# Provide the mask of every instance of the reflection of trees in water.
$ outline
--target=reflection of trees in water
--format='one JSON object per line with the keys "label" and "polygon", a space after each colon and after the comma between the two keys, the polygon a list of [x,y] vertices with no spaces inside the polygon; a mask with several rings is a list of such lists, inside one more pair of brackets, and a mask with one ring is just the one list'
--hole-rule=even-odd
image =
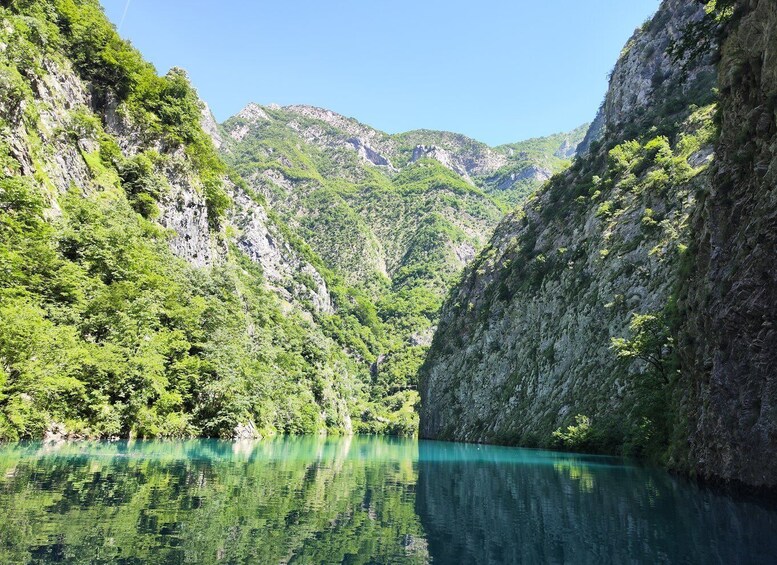
{"label": "reflection of trees in water", "polygon": [[777,514],[757,505],[733,501],[675,480],[663,472],[614,465],[606,458],[568,456],[537,451],[467,445],[366,438],[315,438],[242,443],[214,442],[150,442],[106,444],[66,444],[41,450],[38,446],[0,447],[0,555],[0,563],[63,560],[76,563],[113,562],[212,562],[218,559],[233,563],[383,563],[432,561],[436,565],[450,563],[542,563],[671,562],[716,563],[769,562],[777,552]]}
{"label": "reflection of trees in water", "polygon": [[777,521],[773,510],[733,500],[676,480],[663,472],[609,465],[606,458],[574,457],[544,452],[432,443],[420,444],[416,509],[426,532],[429,551],[435,563],[655,563],[666,562],[707,563],[769,563],[777,553]]}
{"label": "reflection of trees in water", "polygon": [[417,563],[427,561],[420,525],[413,508],[416,448],[414,443],[352,439],[301,438],[248,444],[217,442],[163,442],[127,444],[70,444],[43,456],[33,447],[0,450],[0,507],[6,509],[6,518],[0,526],[0,562],[61,559],[86,563],[119,559],[161,562],[212,562],[218,558],[230,562],[365,562],[370,555],[381,562],[399,558]]}

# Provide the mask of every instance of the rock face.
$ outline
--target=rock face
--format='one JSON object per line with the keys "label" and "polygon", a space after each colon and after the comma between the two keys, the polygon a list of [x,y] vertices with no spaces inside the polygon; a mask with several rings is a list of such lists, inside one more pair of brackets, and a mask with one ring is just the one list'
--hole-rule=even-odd
{"label": "rock face", "polygon": [[348,138],[348,142],[352,145],[362,159],[367,161],[377,166],[390,166],[390,162],[373,148],[368,145],[360,138],[356,137]]}
{"label": "rock face", "polygon": [[[0,103],[0,110],[14,129],[9,133],[11,154],[21,164],[21,172],[26,175],[34,175],[37,167],[42,167],[58,192],[66,192],[73,181],[89,191],[94,190],[95,186],[87,165],[81,155],[79,146],[74,144],[62,132],[70,122],[70,114],[74,109],[86,107],[89,102],[88,91],[83,83],[70,68],[63,69],[49,61],[45,66],[46,73],[42,80],[35,82],[33,93],[41,102],[42,109],[39,113],[40,125],[39,133],[44,150],[49,158],[41,162],[34,155],[23,129],[23,115],[26,111],[27,101],[15,102],[11,96]],[[2,76],[3,83],[11,80],[10,76]],[[88,149],[88,144],[81,147]]]}
{"label": "rock face", "polygon": [[616,88],[610,88],[605,99],[603,109],[604,125],[610,135],[622,136],[634,133],[649,124],[639,118],[647,111],[660,112],[670,111],[671,101],[681,101],[701,81],[714,72],[711,65],[705,64],[689,66],[683,73],[667,50],[673,43],[681,38],[688,25],[701,20],[705,16],[701,3],[684,0],[664,0],[657,14],[640,29],[625,46],[621,56],[612,73],[611,84]]}
{"label": "rock face", "polygon": [[723,45],[719,73],[721,100],[721,134],[711,178],[712,187],[697,218],[697,248],[693,279],[689,281],[683,344],[690,427],[690,468],[702,477],[719,480],[733,480],[754,486],[777,486],[777,359],[777,197],[777,123],[777,4],[768,0],[745,0],[736,3],[737,13],[732,30]]}
{"label": "rock face", "polygon": [[577,149],[578,155],[582,157],[588,154],[592,144],[595,142],[600,142],[604,135],[605,127],[604,119],[605,119],[604,108],[603,104],[598,111],[594,120],[588,129],[582,141],[578,144]]}
{"label": "rock face", "polygon": [[426,158],[436,160],[444,166],[452,170],[470,182],[472,181],[468,174],[467,167],[463,164],[458,163],[449,152],[434,145],[417,145],[413,150],[411,158],[411,162],[415,162]]}
{"label": "rock face", "polygon": [[176,255],[186,260],[196,267],[212,266],[215,260],[213,248],[216,244],[209,227],[207,206],[202,190],[198,190],[185,158],[179,153],[166,164],[162,173],[169,183],[170,189],[161,204],[161,214],[159,220],[163,226],[173,231],[173,236],[170,241],[171,248]]}
{"label": "rock face", "polygon": [[[709,40],[717,29],[695,1],[665,0],[654,18],[633,36],[614,70],[605,103],[582,145],[582,155],[568,172],[554,178],[524,212],[508,217],[452,294],[445,308],[422,376],[421,434],[426,437],[540,445],[559,443],[567,447],[642,454],[708,480],[772,489],[777,485],[777,389],[774,384],[777,344],[777,262],[776,142],[777,138],[777,8],[772,1],[718,2],[723,40],[718,70],[720,126],[718,137],[710,99],[713,54],[678,61],[666,55],[666,47],[703,23]],[[579,414],[589,416],[581,428],[564,429]]]}
{"label": "rock face", "polygon": [[[709,57],[694,62],[688,73],[664,53],[681,28],[700,19],[703,9],[697,2],[666,0],[652,21],[636,32],[616,66],[601,116],[590,128],[588,154],[578,159],[569,171],[555,177],[523,210],[505,218],[489,245],[472,264],[446,304],[422,376],[421,434],[425,437],[532,445],[550,445],[553,431],[572,422],[577,413],[591,416],[605,450],[625,443],[649,450],[644,435],[660,435],[665,425],[655,407],[665,400],[668,387],[652,382],[650,362],[618,356],[612,346],[612,338],[629,337],[634,317],[665,312],[673,302],[678,272],[691,237],[688,220],[696,208],[696,193],[706,191],[705,161],[698,154],[709,154],[713,140],[711,93],[714,82]],[[670,366],[671,340],[656,354]],[[664,106],[667,91],[677,93],[671,111]],[[660,381],[676,379],[667,365]],[[662,81],[650,79],[660,69]]]}
{"label": "rock face", "polygon": [[221,136],[217,122],[215,118],[207,104],[203,102],[202,107],[202,117],[201,121],[203,129],[211,138],[216,148],[220,148],[224,142]]}
{"label": "rock face", "polygon": [[[251,260],[260,265],[264,276],[275,292],[289,302],[310,301],[317,313],[333,313],[332,300],[323,277],[314,267],[304,260],[294,248],[287,242],[274,223],[270,221],[264,208],[253,200],[245,191],[232,186],[232,198],[235,205],[230,212],[230,224],[239,230],[235,240],[236,244]],[[314,284],[303,285],[302,280],[310,281]]]}

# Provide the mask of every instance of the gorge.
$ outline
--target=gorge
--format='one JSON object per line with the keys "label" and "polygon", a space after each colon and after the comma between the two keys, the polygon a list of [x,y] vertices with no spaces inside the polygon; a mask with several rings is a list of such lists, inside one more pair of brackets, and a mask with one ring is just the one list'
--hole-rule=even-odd
{"label": "gorge", "polygon": [[491,147],[461,134],[425,129],[390,134],[322,107],[251,104],[220,124],[180,67],[161,75],[109,22],[98,0],[0,0],[0,508],[0,563],[476,563],[771,562],[777,551],[777,384],[777,4],[772,0],[665,0],[625,45],[613,69],[604,101],[591,122],[566,132]]}
{"label": "gorge", "polygon": [[423,129],[391,135],[329,110],[308,106],[249,106],[220,125],[179,68],[161,76],[108,22],[97,0],[3,0],[0,14],[0,440],[193,438],[255,439],[287,434],[381,434],[632,456],[705,481],[772,492],[777,484],[776,308],[775,229],[777,9],[769,0],[666,0],[628,42],[614,68],[603,105],[591,123],[566,133],[493,147],[458,134]]}

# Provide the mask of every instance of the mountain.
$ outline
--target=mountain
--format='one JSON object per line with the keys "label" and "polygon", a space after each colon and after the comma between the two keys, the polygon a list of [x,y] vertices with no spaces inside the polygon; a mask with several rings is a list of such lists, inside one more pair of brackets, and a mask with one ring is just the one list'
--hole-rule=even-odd
{"label": "mountain", "polygon": [[[321,261],[292,229],[219,158],[209,134],[202,127],[204,109],[181,69],[160,77],[127,42],[121,40],[95,0],[48,0],[37,2],[3,2],[0,11],[0,355],[0,439],[39,438],[44,436],[107,437],[257,436],[280,432],[349,432],[376,421],[369,366],[380,352],[381,334],[372,306]],[[411,405],[400,402],[380,424],[390,432],[413,433],[416,418]]]}
{"label": "mountain", "polygon": [[225,160],[244,178],[252,190],[261,195],[289,226],[299,233],[326,265],[366,294],[384,330],[383,346],[372,368],[373,383],[389,398],[399,390],[415,394],[416,376],[433,334],[441,302],[466,265],[486,243],[509,201],[519,202],[533,192],[553,172],[566,168],[585,130],[494,148],[455,133],[420,130],[392,136],[328,110],[307,106],[262,106],[251,104],[219,127],[211,117],[209,127]]}
{"label": "mountain", "polygon": [[771,2],[718,2],[707,6],[688,0],[664,0],[654,18],[633,34],[614,69],[606,99],[573,167],[550,180],[524,208],[506,217],[446,302],[421,379],[421,433],[423,437],[569,448],[641,456],[707,480],[771,488],[777,481],[773,406],[775,283],[774,253],[773,142],[775,133],[773,27],[777,12]]}
{"label": "mountain", "polygon": [[[453,160],[443,163],[429,156],[417,156],[400,169],[394,165],[398,148],[395,140],[368,127],[328,111],[309,107],[267,108],[251,105],[225,123],[222,149],[226,160],[294,226],[321,256],[351,282],[365,283],[373,279],[392,280],[400,271],[417,268],[413,263],[421,251],[429,253],[430,249],[415,250],[415,246],[426,244],[422,234],[426,226],[439,223],[441,252],[449,254],[432,267],[442,276],[456,274],[484,243],[502,215],[501,210],[488,196],[461,177]],[[455,246],[462,247],[458,253],[452,252]]]}
{"label": "mountain", "polygon": [[[353,182],[367,178],[364,173],[353,176],[355,168],[365,167],[389,176],[422,159],[433,159],[477,187],[500,203],[512,207],[519,204],[551,176],[569,166],[589,128],[587,124],[572,131],[500,146],[494,148],[460,134],[433,130],[418,130],[391,135],[326,109],[301,105],[282,107],[251,104],[226,122],[218,134],[219,146],[239,165],[258,164],[257,153],[261,153],[263,144],[269,147],[283,138],[301,143],[297,149],[307,155],[316,150],[339,164],[322,172],[332,177],[343,175]],[[354,161],[353,152],[360,158]]]}
{"label": "mountain", "polygon": [[[252,105],[221,127],[178,68],[161,77],[112,27],[96,0],[46,0],[39,2],[8,1],[0,6],[0,211],[0,361],[0,439],[67,437],[246,437],[305,432],[414,434],[417,428],[417,373],[429,345],[443,298],[469,260],[482,248],[504,211],[497,194],[511,194],[511,182],[494,188],[484,176],[527,161],[538,170],[566,166],[580,134],[561,135],[523,149],[494,149],[455,134],[419,131],[393,137],[328,111],[310,107],[266,108]],[[532,190],[545,173],[520,172],[520,191]]]}

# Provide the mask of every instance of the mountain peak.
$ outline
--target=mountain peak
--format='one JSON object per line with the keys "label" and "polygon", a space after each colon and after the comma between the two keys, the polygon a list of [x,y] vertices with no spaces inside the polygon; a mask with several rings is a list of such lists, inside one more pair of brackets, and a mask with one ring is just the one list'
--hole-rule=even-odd
{"label": "mountain peak", "polygon": [[263,107],[258,104],[252,102],[243,108],[237,115],[239,117],[252,122],[257,122],[263,120],[268,120],[270,119]]}

